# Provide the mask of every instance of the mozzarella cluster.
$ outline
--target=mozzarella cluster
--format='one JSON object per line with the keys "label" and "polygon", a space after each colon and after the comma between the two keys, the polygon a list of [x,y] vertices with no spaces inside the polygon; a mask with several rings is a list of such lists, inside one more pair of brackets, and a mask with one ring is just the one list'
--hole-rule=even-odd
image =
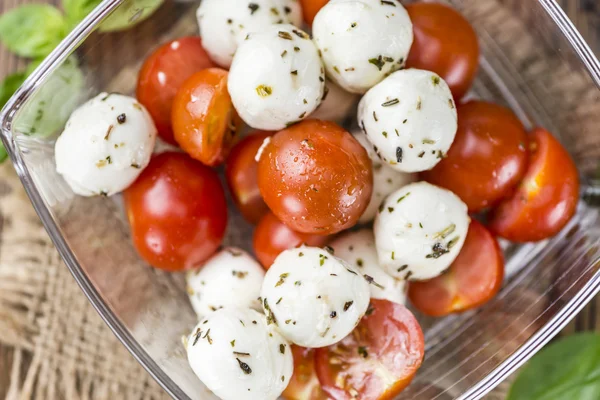
{"label": "mozzarella cluster", "polygon": [[330,0],[317,14],[313,23],[313,36],[325,64],[328,76],[345,90],[356,93],[363,93],[393,72],[403,67],[413,41],[413,29],[408,13],[398,0],[383,1],[379,0]]}
{"label": "mozzarella cluster", "polygon": [[118,94],[100,93],[99,95],[85,103],[72,113],[63,132],[55,144],[55,156],[56,168],[75,193],[84,196],[104,195],[109,196],[124,190],[134,181],[148,164],[154,148],[157,130],[149,114],[144,107],[133,98]]}
{"label": "mozzarella cluster", "polygon": [[225,68],[230,66],[239,44],[244,41],[245,37],[250,33],[262,30],[270,25],[288,23],[299,26],[302,21],[301,8],[297,0],[202,0],[196,14],[203,46],[214,61]]}
{"label": "mozzarella cluster", "polygon": [[305,347],[317,348],[327,346],[339,341],[352,332],[368,308],[370,293],[369,284],[370,278],[364,276],[358,268],[336,257],[326,250],[312,247],[302,247],[282,252],[266,273],[261,292],[263,307],[269,323],[277,326],[282,335],[295,344]]}
{"label": "mozzarella cluster", "polygon": [[187,289],[191,304],[198,316],[202,317],[218,309],[229,307],[253,308],[261,311],[261,304],[258,299],[264,275],[264,271],[260,264],[246,252],[238,248],[228,247],[215,254],[197,270],[188,272],[187,279]]}
{"label": "mozzarella cluster", "polygon": [[466,205],[452,192],[424,182],[419,182],[408,185],[389,195],[378,211],[374,224],[374,231],[380,265],[391,275],[401,279],[424,280],[438,276],[449,267],[458,255],[465,241],[470,220]]}
{"label": "mozzarella cluster", "polygon": [[256,33],[250,34],[239,46],[229,72],[228,87],[232,102],[240,117],[251,127],[266,130],[280,130],[307,117],[319,106],[323,98],[325,86],[325,72],[316,48],[308,34],[289,24],[276,24]]}

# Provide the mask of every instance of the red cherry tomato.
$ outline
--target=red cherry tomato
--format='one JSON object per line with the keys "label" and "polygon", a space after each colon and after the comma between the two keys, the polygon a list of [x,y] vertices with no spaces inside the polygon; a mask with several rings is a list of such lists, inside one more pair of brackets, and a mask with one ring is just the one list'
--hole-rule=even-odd
{"label": "red cherry tomato", "polygon": [[167,152],[153,157],[147,167],[138,178],[124,193],[125,206],[131,229],[134,244],[141,257],[154,267],[170,271],[185,270],[197,266],[211,256],[221,244],[225,232],[227,217],[225,195],[216,172],[181,153]]}
{"label": "red cherry tomato", "polygon": [[199,37],[184,37],[164,44],[160,47],[146,59],[139,73],[136,92],[136,96],[139,102],[145,106],[153,118],[161,138],[171,144],[176,144],[171,127],[171,111],[173,99],[177,91],[184,81],[194,73],[203,69],[216,66],[205,51]]}
{"label": "red cherry tomato", "polygon": [[390,400],[408,386],[422,363],[424,352],[424,339],[421,327],[411,312],[402,305],[383,300],[372,299],[366,315],[352,333],[340,342],[328,347],[316,349],[315,358],[317,375],[323,389],[333,400]]}
{"label": "red cherry tomato", "polygon": [[476,33],[470,23],[457,11],[450,7],[439,3],[417,3],[407,5],[406,8],[413,24],[414,40],[407,61],[407,67],[429,70],[437,73],[447,82],[456,100],[460,100],[471,86],[477,72],[479,60],[479,47]]}
{"label": "red cherry tomato", "polygon": [[264,150],[258,164],[258,185],[264,200],[274,214],[283,222],[295,231],[309,233],[332,234],[354,226],[368,205],[371,196],[373,183],[371,163],[366,151],[354,137],[333,122],[314,120],[305,120],[274,135]]}
{"label": "red cherry tomato", "polygon": [[531,132],[529,142],[530,162],[525,176],[514,194],[509,198],[500,203],[490,216],[489,227],[496,234],[509,240],[517,242],[527,242],[543,240],[555,235],[565,226],[575,213],[579,195],[579,183],[578,172],[572,159],[562,145],[546,130],[539,128]]}
{"label": "red cherry tomato", "polygon": [[314,363],[314,349],[309,349],[294,345],[291,346],[294,360],[294,372],[289,383],[282,395],[285,400],[328,400],[329,398],[322,390],[315,372]]}
{"label": "red cherry tomato", "polygon": [[524,175],[527,167],[527,134],[522,124],[510,110],[501,106],[481,101],[470,101],[457,107],[458,117],[458,130],[454,141],[446,157],[431,170],[423,173],[421,177],[434,184],[449,189],[459,196],[467,205],[470,212],[477,212],[496,203],[503,198],[511,194],[515,187]]}
{"label": "red cherry tomato", "polygon": [[297,247],[303,244],[310,246],[322,247],[328,244],[330,237],[319,235],[295,232],[280,221],[277,218],[273,213],[267,212],[262,218],[256,227],[253,239],[253,247],[257,258],[265,269],[269,269],[278,255],[285,250]]}
{"label": "red cherry tomato", "polygon": [[264,202],[258,188],[257,177],[257,163],[255,159],[257,152],[265,139],[273,134],[272,132],[265,132],[261,131],[252,134],[243,139],[233,147],[226,163],[225,170],[227,182],[235,203],[246,220],[253,224],[258,223],[262,216],[268,212],[268,207]]}
{"label": "red cherry tomato", "polygon": [[408,297],[417,309],[425,314],[432,316],[443,316],[455,312],[460,312],[480,306],[490,300],[500,290],[504,275],[504,264],[502,252],[494,236],[479,222],[472,220],[470,224],[466,240],[457,258],[445,273],[431,280],[409,283]]}
{"label": "red cherry tomato", "polygon": [[316,15],[322,7],[326,5],[329,0],[300,0],[300,4],[301,3],[304,20],[309,26],[311,26]]}
{"label": "red cherry tomato", "polygon": [[216,166],[223,162],[229,152],[234,140],[236,132],[241,128],[241,120],[233,107],[227,88],[228,71],[217,68],[210,68],[197,72],[184,82],[174,98],[172,110],[172,124],[175,140],[191,157],[209,166]]}

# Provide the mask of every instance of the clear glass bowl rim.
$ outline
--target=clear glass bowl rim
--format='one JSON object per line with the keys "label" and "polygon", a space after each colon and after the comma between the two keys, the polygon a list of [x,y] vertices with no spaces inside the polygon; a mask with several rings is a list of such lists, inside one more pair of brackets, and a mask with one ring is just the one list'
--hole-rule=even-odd
{"label": "clear glass bowl rim", "polygon": [[[126,0],[105,0],[76,27],[67,36],[27,79],[6,104],[0,113],[1,139],[30,200],[57,250],[85,295],[107,325],[135,358],[171,397],[183,400],[190,399],[162,370],[114,315],[110,308],[104,301],[82,269],[45,204],[14,142],[12,130],[12,122],[17,112],[45,79],[53,73],[71,53],[75,51],[79,43],[85,40],[103,20]],[[600,293],[600,269],[593,276],[575,296],[549,321],[524,344],[484,378],[459,397],[460,400],[474,400],[482,398],[528,360],[566,326],[596,294]],[[581,60],[590,76],[600,91],[600,63],[586,42],[562,9],[555,0],[537,0],[561,31]]]}

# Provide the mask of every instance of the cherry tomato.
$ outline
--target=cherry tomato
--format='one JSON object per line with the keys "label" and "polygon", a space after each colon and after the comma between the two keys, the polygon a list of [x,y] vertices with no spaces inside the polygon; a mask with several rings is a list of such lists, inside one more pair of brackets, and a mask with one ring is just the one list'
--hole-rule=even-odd
{"label": "cherry tomato", "polygon": [[278,255],[285,250],[297,247],[303,244],[310,246],[322,247],[328,244],[330,237],[319,235],[295,232],[280,221],[277,218],[273,213],[267,212],[262,218],[254,231],[253,246],[256,257],[265,269],[269,269]]}
{"label": "cherry tomato", "polygon": [[406,8],[413,24],[414,40],[407,61],[407,67],[429,70],[437,73],[447,82],[456,100],[460,100],[469,89],[477,73],[479,58],[479,47],[476,33],[471,25],[461,14],[451,7],[438,3],[420,3],[408,4]]}
{"label": "cherry tomato", "polygon": [[384,300],[372,299],[366,315],[352,333],[338,343],[328,347],[316,349],[315,358],[317,375],[323,389],[333,400],[387,400],[392,399],[406,387],[408,386],[422,363],[424,352],[424,337],[420,326],[413,314],[405,306]]}
{"label": "cherry tomato", "polygon": [[300,0],[302,8],[303,16],[305,22],[310,26],[311,26],[315,17],[321,8],[327,4],[329,0]]}
{"label": "cherry tomato", "polygon": [[501,106],[481,101],[470,101],[457,107],[458,117],[458,130],[454,141],[446,157],[431,170],[423,173],[422,177],[432,183],[450,190],[459,196],[467,205],[470,212],[477,212],[496,203],[503,198],[511,194],[513,190],[525,173],[527,166],[527,134],[522,124],[510,110]]}
{"label": "cherry tomato", "polygon": [[314,349],[309,349],[294,345],[291,346],[294,360],[294,372],[289,383],[282,395],[285,400],[328,400],[329,398],[322,390],[315,372],[314,363]]}
{"label": "cherry tomato", "polygon": [[227,219],[227,213],[225,195],[216,172],[181,153],[167,152],[153,157],[147,167],[138,178],[124,193],[125,206],[132,233],[134,245],[141,257],[154,267],[170,271],[186,270],[197,266],[211,256],[221,244],[225,231]]}
{"label": "cherry tomato", "polygon": [[228,71],[217,68],[209,68],[196,73],[186,80],[179,89],[173,101],[172,116],[172,124],[175,140],[191,157],[209,166],[216,166],[223,162],[230,150],[236,133],[241,128],[241,120],[233,107],[227,88]]}
{"label": "cherry tomato", "polygon": [[525,176],[514,194],[509,198],[500,203],[490,216],[489,227],[496,234],[509,240],[517,242],[525,242],[538,241],[554,236],[565,226],[575,213],[579,195],[579,183],[578,172],[573,161],[564,147],[546,130],[539,128],[531,132],[529,142],[530,162]]}
{"label": "cherry tomato", "polygon": [[216,66],[205,51],[199,37],[184,37],[164,44],[148,57],[142,67],[138,77],[136,96],[139,102],[145,106],[153,118],[161,138],[171,144],[176,144],[171,127],[171,111],[173,100],[177,91],[184,81],[194,73],[203,69]]}
{"label": "cherry tomato", "polygon": [[333,122],[314,120],[305,120],[274,135],[264,150],[258,164],[258,183],[260,191],[267,205],[280,220],[294,230],[299,232],[323,234],[332,234],[348,228],[354,225],[367,207],[371,197],[373,182],[371,163],[366,151],[354,137]]}
{"label": "cherry tomato", "polygon": [[246,220],[253,224],[258,223],[262,216],[268,212],[268,207],[264,202],[258,188],[257,179],[257,163],[255,159],[257,152],[265,139],[273,134],[272,132],[265,132],[261,131],[252,134],[243,139],[233,147],[226,163],[225,171],[227,182],[235,203]]}
{"label": "cherry tomato", "polygon": [[465,243],[456,259],[445,273],[431,280],[409,283],[408,297],[417,309],[425,314],[432,316],[443,316],[455,312],[460,312],[480,306],[494,297],[501,287],[504,275],[504,264],[502,252],[494,236],[479,222],[472,220],[470,224]]}

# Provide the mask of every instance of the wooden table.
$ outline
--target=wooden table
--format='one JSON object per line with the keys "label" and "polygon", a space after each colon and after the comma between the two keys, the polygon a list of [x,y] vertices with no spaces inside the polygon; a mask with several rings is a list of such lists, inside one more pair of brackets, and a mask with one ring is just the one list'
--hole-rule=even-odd
{"label": "wooden table", "polygon": [[[578,28],[593,50],[600,56],[600,2],[596,0],[558,0],[573,22]],[[593,302],[586,307],[565,330],[564,333],[570,333],[575,331],[594,330],[600,331],[600,322],[596,317],[598,305],[600,298],[596,298]],[[13,356],[12,349],[0,345],[0,399],[5,398]],[[25,61],[11,55],[4,48],[0,48],[0,78],[26,65]],[[29,0],[0,0],[0,13],[15,7],[16,4],[33,2]],[[52,0],[48,3],[59,3],[55,0]]]}

